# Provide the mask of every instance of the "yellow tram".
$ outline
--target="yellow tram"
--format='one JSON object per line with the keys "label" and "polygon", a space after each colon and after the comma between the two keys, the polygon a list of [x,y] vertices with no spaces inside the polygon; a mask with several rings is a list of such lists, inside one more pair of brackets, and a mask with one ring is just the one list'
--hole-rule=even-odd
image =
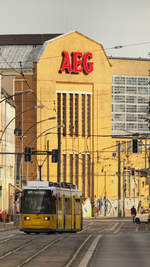
{"label": "yellow tram", "polygon": [[22,188],[21,198],[20,219],[20,230],[26,233],[48,233],[57,231],[60,232],[67,232],[65,231],[74,232],[82,230],[82,192],[76,188],[76,186],[69,183],[54,183],[43,181],[28,181],[28,184]]}

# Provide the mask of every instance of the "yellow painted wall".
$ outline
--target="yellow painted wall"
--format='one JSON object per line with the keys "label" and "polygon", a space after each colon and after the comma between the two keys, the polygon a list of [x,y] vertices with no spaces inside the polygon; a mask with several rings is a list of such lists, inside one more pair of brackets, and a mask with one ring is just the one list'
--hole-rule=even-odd
{"label": "yellow painted wall", "polygon": [[[67,96],[66,102],[67,116],[67,135],[64,137],[61,130],[61,150],[62,154],[61,161],[61,183],[63,180],[63,169],[62,162],[64,153],[66,156],[66,181],[70,183],[70,165],[69,156],[73,154],[73,181],[75,184],[75,154],[79,155],[79,179],[78,187],[82,190],[82,154],[85,153],[85,179],[84,198],[88,197],[92,200],[103,199],[105,195],[111,201],[110,209],[113,210],[111,215],[117,215],[118,183],[118,154],[116,145],[116,141],[124,142],[129,140],[118,138],[112,138],[112,129],[111,125],[112,119],[111,115],[112,109],[112,94],[111,90],[112,82],[112,75],[147,75],[148,61],[121,59],[112,59],[108,60],[102,46],[94,41],[77,32],[73,32],[50,41],[46,42],[40,60],[35,65],[35,71],[33,77],[28,77],[32,87],[37,95],[37,105],[44,104],[44,108],[37,110],[33,117],[36,121],[41,121],[50,117],[57,117],[57,93],[65,92]],[[62,51],[68,51],[70,55],[73,52],[92,52],[93,56],[91,60],[94,64],[94,71],[86,76],[84,73],[75,74],[59,73],[62,60]],[[57,119],[40,122],[30,134],[29,139],[25,141],[25,145],[29,144],[30,140],[37,136],[37,148],[35,143],[34,148],[41,151],[48,150],[47,145],[49,141],[49,150],[57,149],[58,145],[57,132]],[[123,174],[125,166],[125,180],[127,177],[128,167],[137,169],[144,168],[147,161],[147,156],[145,159],[145,150],[143,153],[135,155],[121,152],[121,202],[123,199]],[[79,137],[69,135],[69,94],[77,92],[79,96]],[[82,93],[86,97],[89,92],[91,95],[91,137],[82,137],[82,118],[81,114],[82,102]],[[145,178],[139,178],[136,173],[135,178],[139,185],[139,197],[136,193],[137,188],[133,193],[132,182],[133,178],[130,174],[130,194],[128,198],[132,202],[142,200],[143,205],[148,205],[147,198],[149,188],[145,182]],[[48,162],[45,156],[37,156],[38,164],[42,166],[42,179],[57,182],[57,163],[51,163],[51,157],[50,155],[49,177],[47,173]],[[32,180],[40,178],[36,173],[37,167],[34,160],[29,165],[29,176]],[[90,174],[90,185],[87,180],[87,157],[90,152],[91,157]],[[89,184],[90,190],[89,195],[87,193]],[[75,101],[73,96],[73,108],[75,104]],[[27,122],[31,118],[27,116]],[[88,115],[86,109],[84,114]],[[73,112],[73,122],[75,120]],[[62,115],[61,117],[61,126],[62,124]],[[85,126],[87,125],[87,121],[85,121]]]}
{"label": "yellow painted wall", "polygon": [[[79,115],[79,137],[69,137],[69,126],[67,126],[67,136],[61,138],[62,148],[62,153],[66,153],[67,157],[67,181],[70,182],[69,171],[69,154],[73,152],[73,159],[76,153],[79,153],[79,188],[81,188],[81,182],[82,166],[81,157],[82,153],[86,154],[90,152],[92,161],[94,166],[93,174],[94,180],[94,193],[91,188],[90,196],[99,194],[102,189],[102,182],[100,162],[98,159],[102,150],[108,146],[108,147],[112,145],[111,136],[111,78],[112,80],[111,66],[107,58],[101,45],[77,32],[74,32],[67,35],[48,42],[46,46],[43,54],[37,66],[37,96],[46,107],[45,109],[38,111],[37,116],[38,120],[51,116],[57,116],[57,101],[56,92],[78,92],[79,96],[79,104],[80,108]],[[94,68],[93,72],[87,75],[80,73],[76,75],[73,74],[59,73],[62,59],[62,51],[68,51],[70,55],[72,51],[78,51],[84,53],[91,51],[93,55]],[[81,137],[81,97],[84,92],[91,92],[91,137]],[[57,148],[57,129],[53,129],[53,134],[43,137],[38,140],[38,149],[44,146],[45,138],[49,139],[50,149],[54,149]],[[49,127],[55,127],[58,123],[55,121],[50,121],[49,124],[40,124],[37,129],[37,135]],[[57,171],[56,164],[54,163],[50,165],[50,180],[56,181],[57,177]],[[69,125],[69,95],[67,95],[67,125]],[[87,197],[87,181],[85,181],[85,197]],[[92,166],[91,169],[91,182],[90,186],[92,187]],[[44,179],[46,179],[46,167],[44,170]],[[85,167],[85,176],[86,178],[87,171]],[[62,174],[61,176],[61,182],[62,180]]]}
{"label": "yellow painted wall", "polygon": [[[149,74],[150,64],[150,60],[138,58],[139,59],[129,58],[109,58],[110,62],[112,66],[112,75],[133,76],[148,76]],[[138,154],[126,153],[122,153],[122,166],[123,164],[123,159],[126,167],[136,168],[137,170],[140,169],[148,168],[148,154],[149,140],[144,140],[144,138],[139,140],[143,143],[142,148],[142,153]],[[139,185],[139,192],[138,201],[142,201],[142,205],[148,207],[149,204],[147,198],[149,195],[149,187],[146,183],[146,179],[144,178],[139,177],[137,173],[135,175],[136,181],[138,181]],[[128,140],[119,138],[115,139],[114,137],[114,141],[126,142]],[[133,199],[133,197],[131,193],[129,198]],[[135,191],[135,196],[136,194],[136,189]],[[132,138],[129,140],[132,141]],[[132,181],[132,176],[131,179]]]}

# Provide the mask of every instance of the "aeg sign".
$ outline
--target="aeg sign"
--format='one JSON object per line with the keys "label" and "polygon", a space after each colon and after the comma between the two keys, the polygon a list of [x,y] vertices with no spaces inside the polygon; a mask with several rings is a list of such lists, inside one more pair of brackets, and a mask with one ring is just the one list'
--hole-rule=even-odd
{"label": "aeg sign", "polygon": [[89,60],[93,58],[93,56],[91,52],[88,52],[84,54],[81,53],[83,52],[72,52],[70,57],[69,54],[67,51],[64,51],[62,54],[63,57],[61,67],[59,71],[59,73],[65,72],[68,73],[76,74],[82,72],[86,74],[88,74],[92,72],[93,70],[93,62],[92,62]]}

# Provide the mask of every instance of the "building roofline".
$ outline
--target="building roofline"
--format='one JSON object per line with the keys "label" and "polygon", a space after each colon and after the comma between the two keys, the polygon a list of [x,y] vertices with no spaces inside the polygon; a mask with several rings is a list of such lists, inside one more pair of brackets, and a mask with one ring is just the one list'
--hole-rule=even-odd
{"label": "building roofline", "polygon": [[0,46],[13,45],[43,45],[45,41],[50,40],[59,36],[63,34],[61,33],[50,33],[48,34],[12,34],[0,35]]}
{"label": "building roofline", "polygon": [[150,61],[150,58],[146,58],[138,57],[137,58],[135,57],[131,58],[133,57],[118,57],[108,56],[108,59],[112,60],[110,59],[123,60],[131,60],[144,61]]}

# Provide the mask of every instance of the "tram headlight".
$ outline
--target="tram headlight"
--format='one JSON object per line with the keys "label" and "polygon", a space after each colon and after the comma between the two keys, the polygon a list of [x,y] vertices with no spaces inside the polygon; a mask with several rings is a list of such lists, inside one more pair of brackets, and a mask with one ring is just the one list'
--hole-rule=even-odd
{"label": "tram headlight", "polygon": [[25,216],[24,219],[25,220],[29,221],[30,219],[30,217],[29,216]]}
{"label": "tram headlight", "polygon": [[44,218],[45,222],[46,221],[50,220],[50,218],[51,217],[47,216],[45,217]]}

